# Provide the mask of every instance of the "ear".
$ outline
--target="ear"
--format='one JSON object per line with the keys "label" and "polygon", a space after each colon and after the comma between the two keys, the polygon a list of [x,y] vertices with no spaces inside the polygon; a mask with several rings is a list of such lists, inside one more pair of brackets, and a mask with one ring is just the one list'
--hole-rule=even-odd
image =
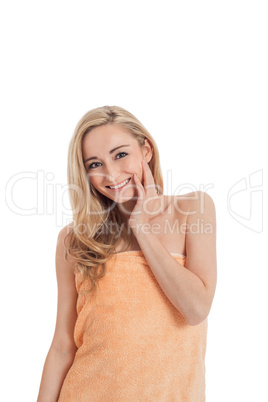
{"label": "ear", "polygon": [[142,150],[143,158],[147,161],[145,162],[149,163],[153,155],[153,147],[149,140],[147,139],[145,139],[145,143]]}

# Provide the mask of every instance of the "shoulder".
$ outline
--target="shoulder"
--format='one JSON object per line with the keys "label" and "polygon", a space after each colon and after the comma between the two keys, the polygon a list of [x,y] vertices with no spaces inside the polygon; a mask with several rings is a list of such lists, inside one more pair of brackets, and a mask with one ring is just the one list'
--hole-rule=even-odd
{"label": "shoulder", "polygon": [[69,242],[65,242],[68,236],[73,230],[73,223],[71,223],[65,226],[59,231],[57,239],[57,256],[61,259],[65,260],[66,261],[73,266],[75,261],[69,253]]}
{"label": "shoulder", "polygon": [[61,229],[60,230],[58,234],[58,238],[57,241],[58,243],[61,242],[64,244],[64,241],[68,234],[73,231],[73,223],[69,223],[71,224],[68,224]]}
{"label": "shoulder", "polygon": [[208,214],[215,211],[215,206],[214,202],[212,198],[208,193],[201,191],[194,191],[196,192],[191,192],[183,195],[173,196],[174,203],[178,210],[183,211],[187,216]]}
{"label": "shoulder", "polygon": [[61,229],[60,228],[59,235],[61,236],[65,236],[71,231],[73,231],[74,223],[72,222],[68,224]]}

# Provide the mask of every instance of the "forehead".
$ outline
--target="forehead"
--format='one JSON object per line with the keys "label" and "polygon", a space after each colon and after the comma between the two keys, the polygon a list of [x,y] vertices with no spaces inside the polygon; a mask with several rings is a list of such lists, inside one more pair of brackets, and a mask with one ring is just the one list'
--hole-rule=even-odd
{"label": "forehead", "polygon": [[86,134],[83,140],[83,147],[87,147],[89,146],[95,149],[98,147],[105,148],[109,148],[110,146],[114,146],[121,145],[120,142],[124,140],[129,142],[126,143],[133,144],[135,140],[134,136],[125,128],[118,125],[110,124],[109,125],[105,125],[93,128],[90,132]]}

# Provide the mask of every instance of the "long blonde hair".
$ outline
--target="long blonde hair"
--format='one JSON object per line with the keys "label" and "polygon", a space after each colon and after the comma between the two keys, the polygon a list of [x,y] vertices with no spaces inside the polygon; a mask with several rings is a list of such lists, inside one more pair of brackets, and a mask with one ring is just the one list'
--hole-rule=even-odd
{"label": "long blonde hair", "polygon": [[[117,106],[105,106],[93,109],[86,113],[77,124],[69,145],[67,171],[69,190],[69,196],[73,214],[73,221],[69,228],[64,242],[65,246],[65,260],[70,255],[75,263],[75,267],[82,275],[82,280],[89,279],[91,283],[90,292],[96,288],[97,283],[105,274],[107,269],[106,262],[112,257],[119,242],[123,239],[126,245],[124,251],[131,245],[131,238],[117,205],[94,188],[89,181],[83,160],[82,149],[82,143],[85,136],[92,129],[99,126],[110,124],[115,124],[125,128],[135,137],[141,147],[147,138],[153,149],[153,154],[149,164],[159,195],[163,194],[163,182],[158,149],[154,139],[136,117],[126,110]],[[116,232],[109,230],[110,225],[114,225]]]}

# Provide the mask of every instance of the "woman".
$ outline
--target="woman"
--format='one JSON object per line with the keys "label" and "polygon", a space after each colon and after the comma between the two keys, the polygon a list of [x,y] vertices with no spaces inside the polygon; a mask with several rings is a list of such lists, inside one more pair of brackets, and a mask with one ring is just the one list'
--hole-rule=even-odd
{"label": "woman", "polygon": [[44,368],[37,402],[49,401],[205,401],[205,360],[207,333],[207,319],[212,303],[216,286],[216,228],[215,207],[210,195],[200,191],[180,196],[163,195],[163,183],[156,143],[141,123],[130,113],[122,108],[105,106],[89,111],[79,122],[70,143],[68,161],[68,178],[73,216],[73,222],[61,230],[58,237],[56,256],[56,267],[58,287],[58,308],[55,332]]}

